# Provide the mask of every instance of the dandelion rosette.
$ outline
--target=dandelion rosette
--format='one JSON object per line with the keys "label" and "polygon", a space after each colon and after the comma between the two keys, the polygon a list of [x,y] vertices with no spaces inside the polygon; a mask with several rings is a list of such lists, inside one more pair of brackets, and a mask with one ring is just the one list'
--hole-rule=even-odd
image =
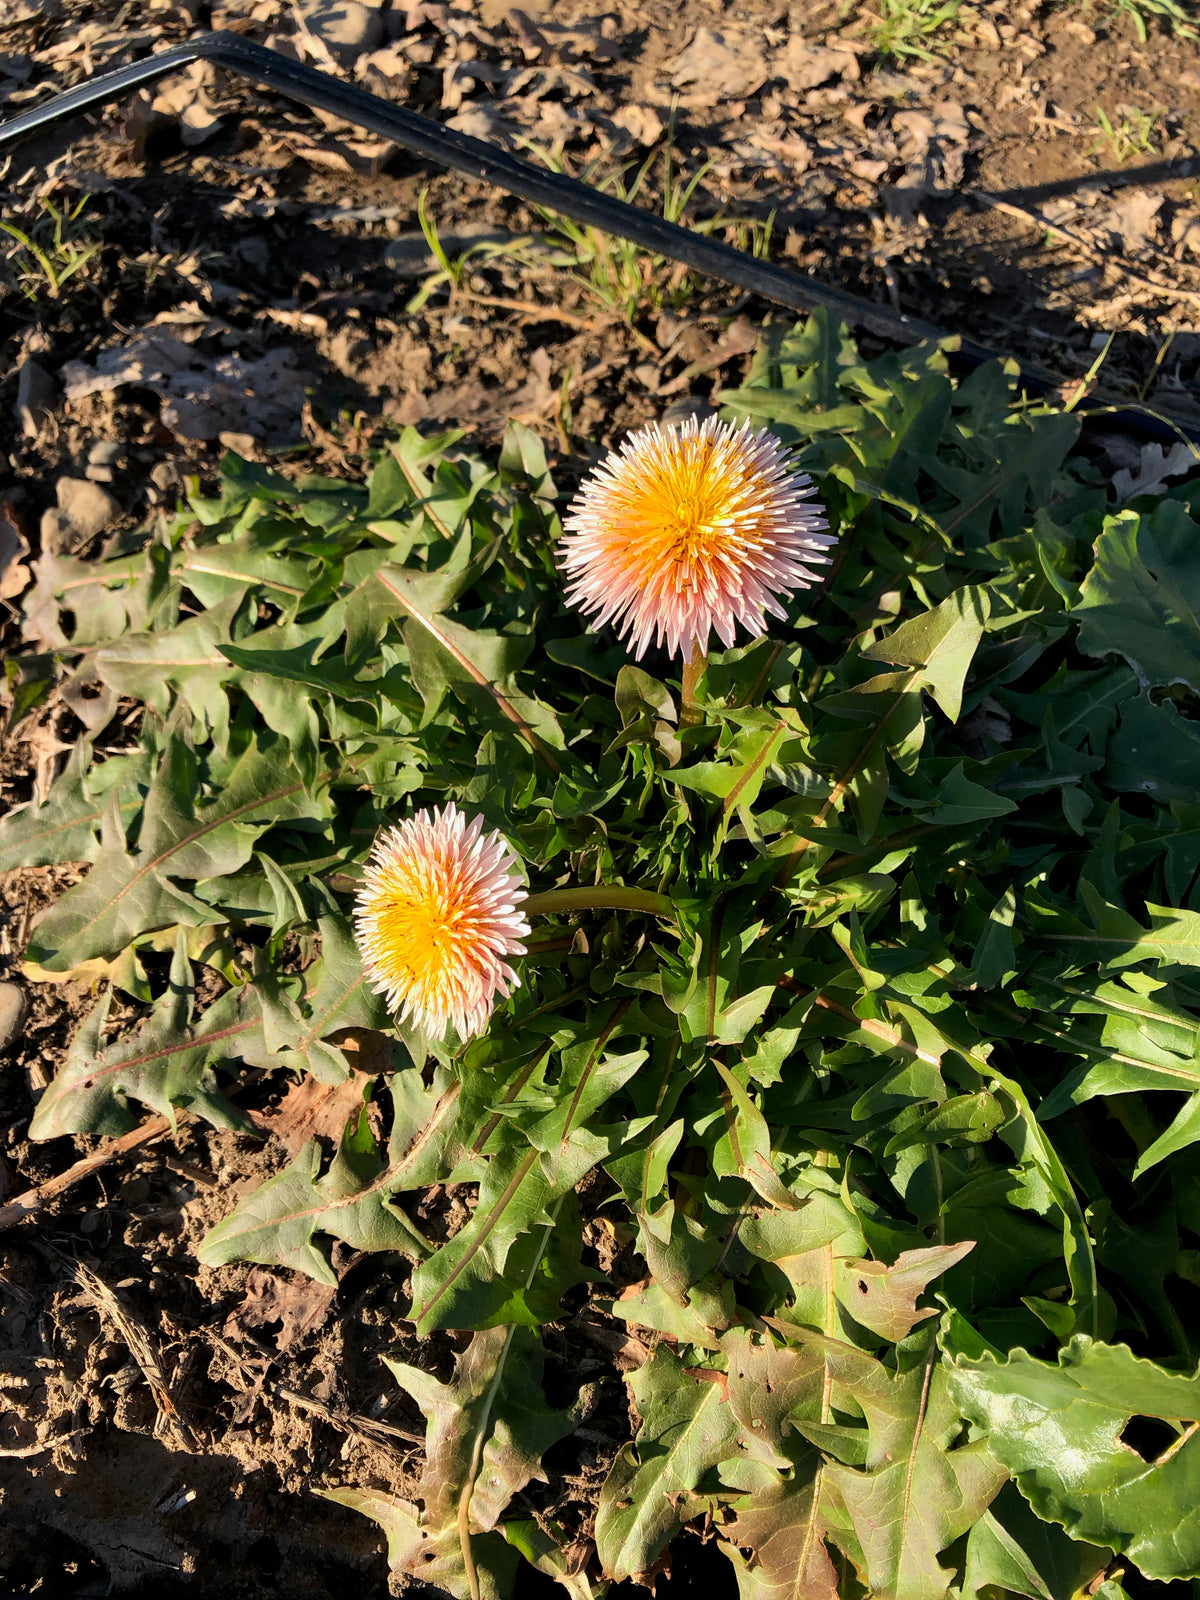
{"label": "dandelion rosette", "polygon": [[567,600],[592,616],[595,628],[613,621],[639,660],[652,640],[689,659],[706,651],[713,631],[731,648],[738,622],[754,637],[766,633],[766,615],[786,616],[778,597],[821,581],[814,567],[827,563],[834,543],[819,504],[805,504],[815,490],[807,475],[793,471],[783,446],[769,431],[729,425],[712,418],[699,425],[693,418],[678,426],[649,425],[633,433],[584,483],[565,520],[558,558],[568,581]]}
{"label": "dandelion rosette", "polygon": [[377,836],[364,873],[364,885],[356,899],[355,935],[370,987],[384,996],[402,1021],[409,1019],[433,1037],[442,1039],[452,1025],[463,1041],[483,1031],[497,1000],[519,985],[519,977],[503,957],[523,954],[530,928],[522,910],[527,894],[515,869],[517,860],[498,832],[483,833],[480,818],[469,821],[451,804],[441,809],[425,810]]}

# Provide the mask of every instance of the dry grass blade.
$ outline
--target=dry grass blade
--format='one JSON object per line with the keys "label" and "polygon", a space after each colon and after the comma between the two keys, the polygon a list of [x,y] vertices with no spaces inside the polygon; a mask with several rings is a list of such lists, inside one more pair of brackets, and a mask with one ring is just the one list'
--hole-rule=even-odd
{"label": "dry grass blade", "polygon": [[199,1441],[180,1414],[150,1334],[118,1299],[109,1286],[83,1263],[75,1262],[74,1275],[80,1288],[103,1318],[110,1324],[127,1346],[151,1392],[158,1414],[155,1433],[166,1435],[175,1447],[190,1452],[199,1451]]}
{"label": "dry grass blade", "polygon": [[83,1437],[91,1431],[90,1429],[76,1429],[64,1434],[53,1435],[39,1442],[20,1447],[0,1448],[0,1459],[27,1459],[57,1449],[75,1439]]}

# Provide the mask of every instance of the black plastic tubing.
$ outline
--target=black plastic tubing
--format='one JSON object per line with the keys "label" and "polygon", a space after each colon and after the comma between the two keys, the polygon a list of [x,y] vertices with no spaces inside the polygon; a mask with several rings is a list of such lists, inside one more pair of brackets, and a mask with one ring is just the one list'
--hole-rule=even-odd
{"label": "black plastic tubing", "polygon": [[[495,145],[455,130],[230,32],[207,33],[78,86],[0,125],[0,157],[23,139],[155,83],[194,61],[207,61],[308,106],[328,112],[394,142],[416,156],[440,164],[613,235],[794,310],[810,311],[821,305],[849,325],[902,344],[946,340],[951,334],[929,322],[894,312],[666,220],[575,179],[532,164]],[[1109,424],[1147,437],[1200,439],[1200,429],[1166,422],[1143,411],[1122,410],[1112,413]],[[963,338],[951,355],[956,364],[967,369],[997,358],[997,353]],[[1027,391],[1039,395],[1061,388],[1062,380],[1038,368],[1021,365],[1021,382]]]}

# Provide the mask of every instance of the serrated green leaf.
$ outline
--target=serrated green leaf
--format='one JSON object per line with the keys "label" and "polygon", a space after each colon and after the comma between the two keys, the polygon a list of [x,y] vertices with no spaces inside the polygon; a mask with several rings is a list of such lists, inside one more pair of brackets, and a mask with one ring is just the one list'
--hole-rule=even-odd
{"label": "serrated green leaf", "polygon": [[345,1028],[380,1030],[388,1025],[389,1015],[383,999],[369,988],[350,922],[331,906],[318,922],[322,951],[316,963],[305,973],[307,993],[302,1003],[291,1002],[282,990],[270,991],[264,1017],[267,1048],[277,1054],[279,1065],[300,1073],[309,1070],[322,1082],[335,1083],[345,1080],[349,1070],[343,1053],[328,1037]]}
{"label": "serrated green leaf", "polygon": [[314,565],[311,559],[266,547],[252,533],[238,540],[191,546],[173,571],[205,608],[209,610],[230,597],[240,597],[248,588],[260,588],[278,605],[291,610],[309,588]]}
{"label": "serrated green leaf", "polygon": [[516,1550],[509,1546],[499,1533],[467,1536],[474,1586],[468,1577],[456,1528],[447,1526],[435,1537],[422,1523],[419,1507],[376,1489],[362,1488],[314,1489],[316,1495],[364,1514],[379,1525],[386,1536],[390,1571],[431,1579],[457,1600],[511,1600],[519,1558]]}
{"label": "serrated green leaf", "polygon": [[[925,1360],[895,1376],[866,1354],[828,1339],[819,1340],[837,1393],[839,1389],[861,1406],[871,1437],[865,1471],[830,1461],[824,1470],[845,1506],[863,1559],[862,1579],[881,1600],[941,1600],[954,1574],[939,1562],[938,1555],[973,1525],[994,1497],[1008,1474],[983,1439],[955,1445],[962,1422],[931,1340]],[[853,1560],[858,1551],[846,1545],[846,1552]]]}
{"label": "serrated green leaf", "polygon": [[605,1577],[617,1581],[646,1571],[682,1524],[700,1511],[702,1503],[697,1492],[703,1475],[729,1452],[737,1436],[737,1423],[723,1400],[721,1383],[701,1381],[684,1371],[678,1358],[661,1344],[647,1363],[627,1379],[642,1423],[635,1443],[622,1446],[600,1493],[595,1530],[597,1551]]}
{"label": "serrated green leaf", "polygon": [[1095,564],[1082,585],[1079,603],[1074,612],[1080,623],[1080,648],[1092,656],[1119,654],[1132,666],[1143,684],[1160,686],[1180,682],[1200,691],[1200,633],[1196,619],[1200,606],[1200,560],[1197,556],[1200,529],[1181,505],[1167,497],[1146,516],[1129,510],[1107,519],[1095,547]]}
{"label": "serrated green leaf", "polygon": [[990,614],[990,600],[986,590],[976,587],[967,587],[957,590],[933,610],[905,622],[882,639],[864,648],[864,657],[908,667],[916,674],[913,686],[925,687],[951,722],[958,720],[966,674]]}
{"label": "serrated green leaf", "polygon": [[145,932],[178,923],[197,927],[222,920],[220,914],[172,883],[170,878],[205,879],[235,872],[250,859],[256,840],[274,822],[322,820],[330,811],[327,795],[311,799],[283,741],[256,743],[238,760],[220,794],[207,805],[196,807],[194,766],[180,740],[172,740],[146,799],[136,855],[116,845],[104,847],[86,880],[67,892],[39,923],[29,947],[29,958],[51,971],[63,971],[95,955],[113,954]]}
{"label": "serrated green leaf", "polygon": [[[88,778],[93,746],[84,738],[74,746],[67,764],[42,804],[12,810],[0,822],[0,871],[60,862],[94,860],[99,851],[99,831],[107,806],[106,798],[90,793]],[[142,798],[137,786],[149,778],[150,756],[112,758],[124,769],[118,808],[122,821],[131,821],[141,808]]]}
{"label": "serrated green leaf", "polygon": [[287,1167],[244,1197],[233,1212],[209,1231],[196,1254],[203,1264],[215,1266],[238,1260],[295,1268],[321,1283],[337,1284],[325,1253],[313,1242],[316,1235],[326,1235],[365,1251],[394,1250],[416,1260],[428,1249],[415,1227],[390,1200],[395,1187],[394,1172],[378,1163],[364,1113],[362,1128],[348,1127],[336,1158],[322,1177],[322,1152],[317,1140],[310,1140]]}
{"label": "serrated green leaf", "polygon": [[763,1115],[741,1083],[721,1062],[713,1060],[724,1087],[723,1102],[726,1114],[726,1130],[724,1139],[718,1141],[713,1153],[714,1172],[719,1176],[740,1175],[770,1204],[785,1210],[797,1209],[800,1204],[781,1181],[772,1161],[770,1131]]}
{"label": "serrated green leaf", "polygon": [[241,598],[235,596],[163,632],[132,633],[96,652],[93,661],[98,678],[116,692],[144,701],[165,716],[170,708],[172,690],[184,699],[197,719],[223,743],[229,717],[228,704],[222,683],[231,670],[219,647],[226,640]]}
{"label": "serrated green leaf", "polygon": [[569,1416],[548,1406],[541,1386],[542,1352],[535,1336],[519,1328],[498,1328],[477,1334],[457,1360],[451,1382],[443,1384],[419,1368],[385,1358],[386,1364],[402,1388],[416,1401],[426,1419],[425,1461],[418,1486],[422,1507],[394,1503],[382,1505],[340,1497],[389,1528],[389,1562],[393,1571],[416,1576],[449,1590],[459,1600],[482,1600],[483,1595],[508,1593],[517,1552],[500,1543],[509,1561],[498,1560],[496,1527],[507,1505],[533,1479],[546,1482],[540,1456],[571,1429]]}
{"label": "serrated green leaf", "polygon": [[132,1034],[105,1048],[100,1043],[112,998],[108,993],[84,1022],[68,1050],[66,1060],[38,1102],[29,1130],[31,1138],[42,1140],[82,1132],[116,1135],[129,1131],[138,1120],[129,1103],[133,1100],[170,1119],[173,1126],[179,1109],[191,1111],[218,1127],[245,1129],[247,1122],[218,1089],[209,1063],[261,1051],[261,1013],[258,994],[252,985],[229,990],[193,1023],[194,985],[182,929],[176,943],[168,986],[151,1016]]}
{"label": "serrated green leaf", "polygon": [[629,1078],[645,1058],[644,1051],[622,1056],[606,1056],[606,1044],[632,1002],[622,1002],[593,1037],[581,1040],[563,1051],[560,1091],[552,1108],[529,1122],[524,1137],[505,1144],[492,1156],[480,1182],[478,1202],[468,1224],[415,1271],[412,1282],[412,1317],[422,1335],[440,1327],[470,1326],[489,1321],[518,1285],[505,1276],[509,1254],[518,1239],[537,1227],[548,1236],[554,1225],[553,1204],[577,1184],[592,1166],[612,1155],[635,1129],[603,1131],[588,1128],[589,1117]]}

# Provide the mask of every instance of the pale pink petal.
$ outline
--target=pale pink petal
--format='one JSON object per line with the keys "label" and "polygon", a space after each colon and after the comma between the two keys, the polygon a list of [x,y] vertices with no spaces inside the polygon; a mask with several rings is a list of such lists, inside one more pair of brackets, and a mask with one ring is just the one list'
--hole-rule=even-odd
{"label": "pale pink petal", "polygon": [[595,628],[612,622],[639,659],[653,641],[686,658],[707,650],[713,631],[728,648],[734,644],[737,623],[754,637],[766,632],[767,616],[785,617],[779,598],[820,581],[816,567],[828,563],[836,537],[828,532],[820,505],[804,503],[814,493],[810,478],[791,469],[784,447],[770,432],[710,420],[665,427],[655,422],[633,434],[584,483],[565,520],[558,560],[568,580],[566,599],[591,616]]}
{"label": "pale pink petal", "polygon": [[516,869],[516,859],[498,832],[483,833],[481,818],[466,819],[452,803],[442,809],[422,812],[377,836],[364,872],[364,884],[356,899],[355,935],[369,984],[403,1020],[411,1020],[434,1038],[443,1038],[452,1026],[463,1040],[484,1030],[497,999],[520,984],[515,970],[501,957],[524,954],[523,940],[531,932],[522,910],[527,895]]}

